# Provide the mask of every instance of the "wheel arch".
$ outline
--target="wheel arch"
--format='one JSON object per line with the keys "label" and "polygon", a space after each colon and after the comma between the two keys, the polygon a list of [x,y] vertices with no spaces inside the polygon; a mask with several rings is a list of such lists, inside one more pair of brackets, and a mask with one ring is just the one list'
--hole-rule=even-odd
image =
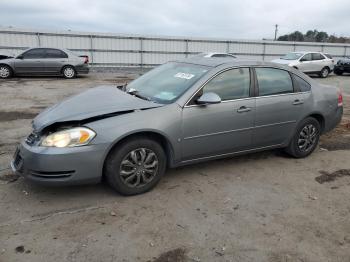
{"label": "wheel arch", "polygon": [[77,72],[75,66],[71,64],[66,64],[62,66],[60,70],[61,74],[63,74],[63,69],[68,66],[72,67],[75,71],[76,72]]}
{"label": "wheel arch", "polygon": [[10,66],[12,65],[5,63],[1,63],[0,61],[0,66],[6,66],[10,68],[12,74],[16,73],[15,72],[13,66]]}
{"label": "wheel arch", "polygon": [[113,150],[127,140],[139,137],[144,137],[149,138],[157,142],[161,145],[165,152],[167,161],[167,166],[172,166],[173,161],[174,157],[174,148],[172,144],[168,138],[163,134],[154,130],[145,130],[143,131],[137,131],[132,133],[126,134],[118,139],[119,140],[114,141],[113,145],[107,150],[107,152],[104,157],[103,163],[102,178],[104,175],[104,171],[105,167],[108,157]]}
{"label": "wheel arch", "polygon": [[324,132],[325,128],[325,118],[321,113],[317,112],[313,113],[307,116],[307,117],[311,117],[316,119],[319,123],[321,128],[321,135]]}

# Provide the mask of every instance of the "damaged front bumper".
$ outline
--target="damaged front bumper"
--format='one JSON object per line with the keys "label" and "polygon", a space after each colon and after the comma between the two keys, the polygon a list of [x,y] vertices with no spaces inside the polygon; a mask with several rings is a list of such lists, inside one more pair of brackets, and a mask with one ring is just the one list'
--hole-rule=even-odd
{"label": "damaged front bumper", "polygon": [[34,146],[28,145],[24,139],[18,147],[11,163],[12,170],[17,174],[35,182],[47,185],[65,185],[84,184],[97,183],[101,180],[102,176],[105,153],[108,147],[108,144],[94,144],[85,146],[65,148]]}

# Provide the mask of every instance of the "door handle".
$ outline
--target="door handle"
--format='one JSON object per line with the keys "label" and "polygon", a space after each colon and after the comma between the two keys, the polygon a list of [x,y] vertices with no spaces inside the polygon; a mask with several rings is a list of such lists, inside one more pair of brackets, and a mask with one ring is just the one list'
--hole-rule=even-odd
{"label": "door handle", "polygon": [[251,111],[251,108],[245,106],[241,106],[237,111],[238,113],[242,113]]}
{"label": "door handle", "polygon": [[302,100],[297,99],[293,101],[295,102],[291,103],[294,105],[299,105],[304,103],[304,101]]}

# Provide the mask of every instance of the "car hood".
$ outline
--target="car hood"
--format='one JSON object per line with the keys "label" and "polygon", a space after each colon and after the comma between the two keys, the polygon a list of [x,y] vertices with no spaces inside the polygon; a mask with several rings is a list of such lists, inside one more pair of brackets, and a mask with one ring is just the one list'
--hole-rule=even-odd
{"label": "car hood", "polygon": [[350,63],[350,59],[346,58],[343,58],[338,60],[338,64],[349,64]]}
{"label": "car hood", "polygon": [[69,98],[53,106],[48,108],[38,115],[33,121],[33,127],[35,131],[39,132],[45,128],[56,123],[82,121],[89,119],[93,119],[96,117],[110,116],[112,114],[124,113],[136,110],[142,110],[161,106],[163,105],[149,101],[143,100],[132,95],[126,93],[113,86],[99,86]]}
{"label": "car hood", "polygon": [[280,59],[276,59],[271,61],[271,62],[275,63],[288,65],[289,64],[298,61],[296,60],[290,60]]}

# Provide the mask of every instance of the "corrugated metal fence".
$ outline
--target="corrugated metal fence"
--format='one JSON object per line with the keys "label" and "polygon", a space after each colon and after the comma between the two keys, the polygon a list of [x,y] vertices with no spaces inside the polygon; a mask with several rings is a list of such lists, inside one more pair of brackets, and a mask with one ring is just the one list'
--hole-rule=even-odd
{"label": "corrugated metal fence", "polygon": [[6,52],[17,53],[29,47],[36,47],[40,46],[49,47],[66,48],[71,50],[80,55],[89,55],[92,66],[125,66],[146,67],[158,65],[170,60],[181,59],[202,52],[227,52],[232,53],[240,57],[269,61],[291,51],[321,51],[331,54],[335,59],[346,56],[350,56],[350,45],[342,44],[291,42],[236,40],[230,39],[198,38],[147,36],[116,34],[94,33],[63,31],[40,31],[9,28],[0,28],[0,52]]}

